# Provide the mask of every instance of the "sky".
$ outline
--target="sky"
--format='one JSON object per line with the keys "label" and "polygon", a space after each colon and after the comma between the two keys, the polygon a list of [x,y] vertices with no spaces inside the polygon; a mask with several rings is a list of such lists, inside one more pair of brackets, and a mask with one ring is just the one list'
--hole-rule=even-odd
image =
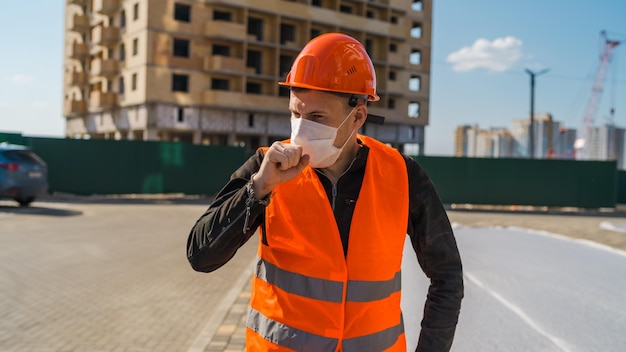
{"label": "sky", "polygon": [[[425,131],[425,155],[452,156],[454,148],[454,129],[460,125],[475,124],[484,129],[495,127],[511,128],[513,120],[527,118],[530,112],[530,76],[525,70],[537,72],[547,69],[546,73],[535,76],[535,113],[549,113],[568,128],[580,128],[591,93],[604,42],[600,35],[601,31],[606,31],[609,39],[624,41],[615,50],[606,78],[594,122],[595,126],[609,122],[609,109],[614,108],[613,122],[620,127],[626,127],[626,0],[533,0],[521,1],[499,0],[434,0],[433,9],[430,97],[430,122]],[[64,1],[58,0],[8,1],[0,12],[0,41],[4,48],[0,54],[0,131],[21,133],[28,136],[63,137],[65,124],[62,114]]]}

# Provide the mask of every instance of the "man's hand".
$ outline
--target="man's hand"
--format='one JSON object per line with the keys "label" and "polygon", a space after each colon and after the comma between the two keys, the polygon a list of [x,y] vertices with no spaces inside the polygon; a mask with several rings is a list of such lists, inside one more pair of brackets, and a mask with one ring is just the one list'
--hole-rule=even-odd
{"label": "man's hand", "polygon": [[297,176],[309,163],[309,155],[302,155],[302,147],[291,144],[286,144],[279,142],[274,142],[266,152],[259,170],[257,174],[253,177],[254,194],[258,199],[262,199],[274,189],[279,184],[290,180]]}

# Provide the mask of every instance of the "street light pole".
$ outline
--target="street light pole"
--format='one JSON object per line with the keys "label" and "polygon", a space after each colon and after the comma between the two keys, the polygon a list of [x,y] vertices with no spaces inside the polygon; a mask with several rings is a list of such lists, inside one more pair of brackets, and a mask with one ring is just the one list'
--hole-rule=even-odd
{"label": "street light pole", "polygon": [[530,107],[530,118],[529,141],[529,158],[533,159],[535,155],[534,150],[535,145],[534,130],[534,97],[535,77],[539,75],[543,74],[549,71],[549,69],[545,69],[538,72],[534,72],[528,69],[524,70],[530,75],[531,81]]}

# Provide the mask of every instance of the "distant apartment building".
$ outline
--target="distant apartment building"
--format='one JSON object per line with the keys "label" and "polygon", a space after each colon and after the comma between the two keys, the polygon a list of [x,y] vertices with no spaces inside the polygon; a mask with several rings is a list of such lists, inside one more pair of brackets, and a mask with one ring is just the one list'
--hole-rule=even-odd
{"label": "distant apartment building", "polygon": [[626,169],[626,129],[607,124],[601,126],[591,127],[589,135],[589,144],[587,150],[588,155],[583,158],[590,160],[617,160],[619,169]]}
{"label": "distant apartment building", "polygon": [[370,105],[370,113],[387,117],[385,125],[366,125],[361,132],[400,148],[406,145],[418,146],[419,154],[423,153],[424,127],[429,123],[429,109],[432,0],[266,0],[262,1],[250,0],[66,0],[64,80],[64,112],[67,136],[78,138],[181,141],[197,144],[240,145],[252,149],[289,136],[288,89],[277,85],[286,75],[299,51],[310,39],[323,33],[335,31],[349,34],[363,43],[371,57],[377,73],[377,87],[381,100]]}
{"label": "distant apartment building", "polygon": [[[455,132],[455,140],[456,156],[481,157],[488,157],[499,158],[503,157],[524,158],[529,157],[529,151],[530,119],[519,119],[512,121],[511,131],[505,128],[493,128],[482,130],[477,125],[471,126],[459,126]],[[574,154],[573,147],[576,136],[576,130],[562,127],[560,122],[554,121],[551,114],[537,114],[534,119],[535,147],[535,158],[551,158],[572,159]]]}
{"label": "distant apartment building", "polygon": [[510,157],[514,156],[515,145],[515,141],[511,134],[509,130],[505,128],[491,128],[489,131],[490,138],[492,142],[491,154],[493,158]]}
{"label": "distant apartment building", "polygon": [[574,159],[576,156],[576,151],[574,147],[577,136],[577,132],[576,129],[559,126],[559,137],[555,143],[555,157],[561,159]]}
{"label": "distant apartment building", "polygon": [[[610,124],[590,128],[589,135],[589,144],[585,155],[580,156],[574,147],[577,136],[576,129],[565,127],[562,123],[553,120],[552,114],[537,114],[534,119],[535,147],[535,158],[542,159],[557,159],[610,160],[616,160],[618,169],[626,169],[626,129]],[[478,125],[463,125],[456,128],[454,137],[455,143],[455,157],[504,157],[525,158],[529,157],[529,149],[530,119],[518,119],[512,121],[511,131],[501,128],[480,129]]]}
{"label": "distant apartment building", "polygon": [[[534,118],[534,157],[540,159],[547,158],[572,159],[575,157],[574,146],[576,130],[563,126],[561,122],[554,120],[552,114],[536,114]],[[512,134],[516,142],[515,157],[529,157],[530,150],[529,146],[530,140],[530,119],[519,119],[512,122]]]}
{"label": "distant apartment building", "polygon": [[474,126],[468,125],[457,126],[454,133],[455,149],[454,155],[459,157],[464,156],[469,156],[470,150],[469,150],[471,142],[469,141],[471,133],[470,131],[474,129],[478,129],[477,125]]}
{"label": "distant apartment building", "polygon": [[514,152],[515,142],[510,132],[504,128],[491,128],[488,130],[481,130],[478,125],[466,125],[457,127],[455,134],[455,156],[462,157],[491,157],[495,158],[502,157],[512,157]]}

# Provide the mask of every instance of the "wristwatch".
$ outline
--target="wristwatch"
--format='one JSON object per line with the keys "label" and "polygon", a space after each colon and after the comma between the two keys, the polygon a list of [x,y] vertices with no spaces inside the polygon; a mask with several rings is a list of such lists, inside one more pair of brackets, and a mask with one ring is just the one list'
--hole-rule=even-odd
{"label": "wristwatch", "polygon": [[266,205],[265,206],[269,205],[271,192],[261,199],[257,199],[255,195],[254,190],[253,178],[256,174],[255,172],[250,178],[249,182],[246,184],[248,195],[248,201],[255,201],[262,205]]}

